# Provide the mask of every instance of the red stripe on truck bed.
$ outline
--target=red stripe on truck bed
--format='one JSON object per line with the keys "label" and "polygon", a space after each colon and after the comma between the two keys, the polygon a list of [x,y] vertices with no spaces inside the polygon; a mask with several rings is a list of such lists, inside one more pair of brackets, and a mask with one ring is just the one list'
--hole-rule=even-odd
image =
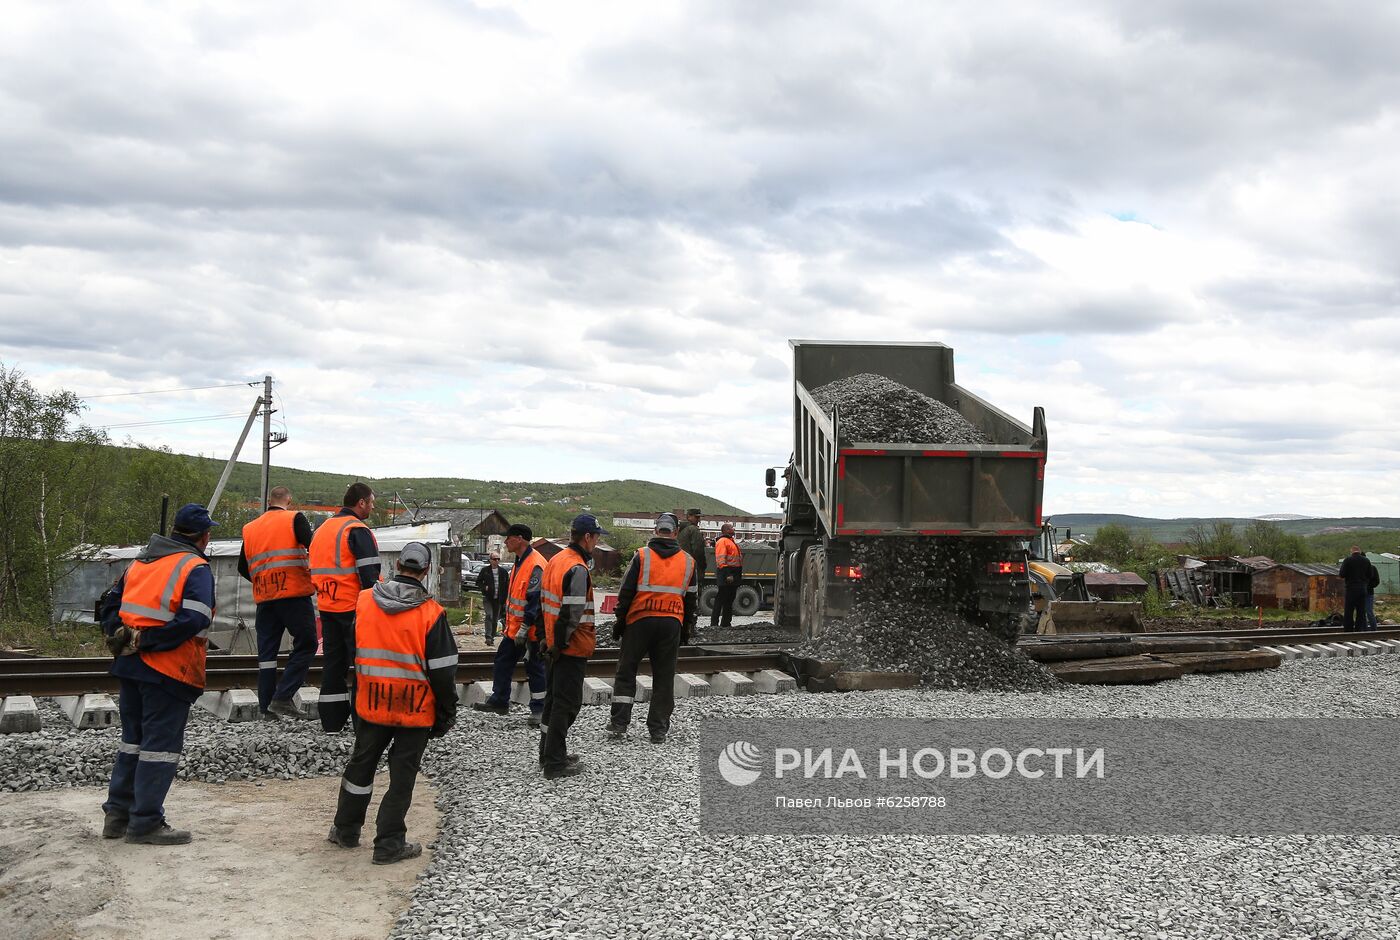
{"label": "red stripe on truck bed", "polygon": [[843,457],[849,455],[854,456],[871,455],[876,456],[885,455],[888,451],[881,449],[848,449],[838,452]]}
{"label": "red stripe on truck bed", "polygon": [[924,457],[968,457],[968,451],[953,451],[927,450],[922,452]]}

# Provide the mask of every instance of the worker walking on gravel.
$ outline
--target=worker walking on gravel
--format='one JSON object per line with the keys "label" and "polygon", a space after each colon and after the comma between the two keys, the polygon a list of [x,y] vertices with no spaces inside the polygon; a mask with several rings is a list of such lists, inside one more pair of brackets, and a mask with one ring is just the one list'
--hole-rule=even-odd
{"label": "worker walking on gravel", "polygon": [[542,714],[544,730],[540,740],[539,761],[546,779],[575,775],[580,772],[576,758],[567,753],[566,737],[581,707],[586,664],[596,647],[595,608],[591,578],[592,554],[600,536],[608,534],[591,514],[580,514],[571,523],[570,544],[551,559],[544,569],[541,588],[541,602],[546,650],[549,663],[547,691]]}
{"label": "worker walking on gravel", "polygon": [[1372,567],[1370,562],[1361,551],[1360,546],[1352,545],[1350,555],[1340,564],[1339,575],[1344,581],[1344,630],[1349,632],[1366,629],[1366,595]]}
{"label": "worker walking on gravel", "polygon": [[729,628],[732,624],[732,611],[736,593],[742,581],[742,554],[734,537],[734,526],[726,522],[721,528],[721,535],[715,544],[717,595],[711,612],[710,627]]}
{"label": "worker walking on gravel", "polygon": [[[251,582],[256,605],[255,628],[259,659],[258,690],[259,707],[264,717],[301,718],[292,698],[304,682],[317,645],[313,596],[315,592],[309,569],[308,550],[312,541],[312,528],[303,513],[291,511],[291,490],[283,485],[270,490],[268,510],[243,528],[238,570],[241,576]],[[292,649],[280,682],[277,675],[277,662],[284,632],[292,637]]]}
{"label": "worker walking on gravel", "polygon": [[380,578],[381,563],[376,538],[364,523],[375,507],[375,494],[366,483],[356,482],[347,487],[341,511],[316,529],[310,545],[310,574],[316,593],[321,622],[323,670],[318,709],[323,730],[330,732],[339,732],[351,716],[353,647],[356,610],[360,591],[374,585]]}
{"label": "worker walking on gravel", "polygon": [[100,616],[107,645],[116,659],[110,671],[120,679],[121,736],[104,807],[103,837],[139,844],[170,845],[190,843],[191,832],[170,827],[164,816],[164,800],[175,777],[191,705],[201,694],[205,684],[207,637],[214,613],[215,595],[214,577],[205,552],[214,523],[202,505],[188,503],[175,513],[171,537],[155,534],[106,597]]}
{"label": "worker walking on gravel", "polygon": [[636,553],[628,567],[619,590],[614,631],[621,644],[607,732],[618,738],[625,734],[631,718],[637,687],[637,669],[644,655],[649,659],[653,678],[651,701],[646,721],[652,744],[664,743],[674,708],[674,686],[677,658],[683,632],[687,634],[696,617],[697,570],[693,558],[679,547],[676,539],[677,521],[671,513],[663,513],[654,524],[654,537]]}
{"label": "worker walking on gravel", "polygon": [[514,671],[521,658],[525,656],[525,671],[530,691],[529,724],[539,728],[547,686],[547,671],[540,643],[542,618],[540,595],[545,559],[531,547],[532,530],[524,524],[513,524],[506,530],[505,547],[516,557],[505,596],[505,623],[502,639],[496,650],[493,669],[493,693],[486,701],[473,704],[473,710],[508,715]]}
{"label": "worker walking on gravel", "polygon": [[422,844],[406,842],[406,818],[427,740],[445,735],[455,723],[458,650],[443,609],[430,595],[423,583],[432,562],[428,547],[420,542],[409,542],[400,553],[395,577],[357,595],[354,653],[357,676],[354,704],[358,719],[352,755],[342,777],[337,812],[327,840],[344,848],[357,848],[381,756],[388,750],[389,785],[378,810],[372,862],[386,865],[421,855]]}
{"label": "worker walking on gravel", "polygon": [[[706,541],[700,525],[703,513],[697,508],[687,509],[685,519],[680,521],[676,535],[676,540],[682,550],[686,552],[695,560],[697,585],[703,584],[707,568]],[[681,645],[688,645],[693,624],[685,625],[681,639]]]}

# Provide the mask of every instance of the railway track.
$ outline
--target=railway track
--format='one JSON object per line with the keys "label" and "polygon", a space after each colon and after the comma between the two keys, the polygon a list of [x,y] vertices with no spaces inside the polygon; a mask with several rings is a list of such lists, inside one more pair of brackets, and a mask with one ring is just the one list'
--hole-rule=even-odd
{"label": "railway track", "polygon": [[[0,660],[0,696],[24,695],[45,697],[117,692],[120,681],[107,672],[112,660],[108,657],[80,657],[76,658],[33,658]],[[677,673],[711,674],[728,671],[745,673],[782,667],[781,657],[775,652],[729,653],[707,653],[695,647],[682,648],[677,667]],[[210,655],[206,675],[206,691],[256,688],[258,676],[257,657],[249,655]],[[491,680],[493,671],[491,651],[472,651],[460,655],[456,682],[463,684]],[[588,663],[585,675],[608,678],[616,674],[618,662],[616,652],[609,650],[611,654],[593,658]],[[308,678],[309,685],[319,685],[323,664],[322,656],[313,659]],[[644,661],[638,669],[641,674],[650,674],[650,664]],[[523,668],[517,668],[515,678],[521,682],[525,678]],[[278,661],[285,666],[286,657]]]}

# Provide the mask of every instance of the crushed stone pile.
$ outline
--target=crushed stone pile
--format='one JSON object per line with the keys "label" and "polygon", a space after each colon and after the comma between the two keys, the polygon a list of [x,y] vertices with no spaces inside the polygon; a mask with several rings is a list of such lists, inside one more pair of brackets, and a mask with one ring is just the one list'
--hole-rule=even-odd
{"label": "crushed stone pile", "polygon": [[925,540],[873,539],[857,549],[856,558],[865,574],[851,614],[796,650],[798,655],[844,663],[848,669],[915,673],[930,688],[981,691],[1047,691],[1061,686],[1054,676],[1015,648],[1018,624],[1015,618],[1005,618],[1000,635],[955,613],[971,587],[960,583],[959,575],[968,569],[968,560],[956,545],[939,545]]}
{"label": "crushed stone pile", "polygon": [[936,443],[972,445],[993,443],[985,434],[946,404],[884,376],[866,373],[834,381],[811,391],[813,399],[829,415],[839,406],[842,442],[859,441],[886,443]]}

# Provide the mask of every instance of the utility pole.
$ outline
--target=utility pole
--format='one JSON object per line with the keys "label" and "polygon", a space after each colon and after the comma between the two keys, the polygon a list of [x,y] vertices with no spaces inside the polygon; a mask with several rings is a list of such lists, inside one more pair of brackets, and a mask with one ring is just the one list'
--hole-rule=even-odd
{"label": "utility pole", "polygon": [[208,507],[208,511],[212,514],[217,506],[244,444],[260,408],[263,407],[263,400],[260,396],[256,401],[249,414],[237,443],[222,473]]}
{"label": "utility pole", "polygon": [[264,513],[268,510],[269,495],[270,452],[272,447],[271,434],[272,396],[272,379],[271,375],[265,375],[262,400],[264,404],[263,417],[263,436],[261,486],[261,509]]}

